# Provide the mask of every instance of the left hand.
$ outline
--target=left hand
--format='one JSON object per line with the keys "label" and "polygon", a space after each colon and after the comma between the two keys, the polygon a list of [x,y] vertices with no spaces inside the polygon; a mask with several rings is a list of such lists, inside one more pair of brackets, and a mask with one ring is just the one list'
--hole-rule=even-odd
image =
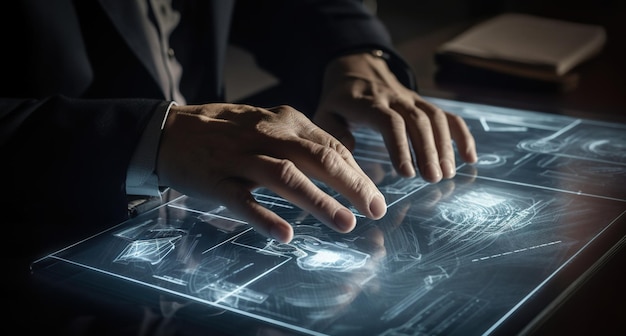
{"label": "left hand", "polygon": [[461,157],[464,161],[472,163],[477,159],[474,139],[463,119],[456,115],[444,111],[423,99],[419,94],[401,84],[389,69],[385,61],[368,53],[362,53],[342,56],[330,62],[325,71],[320,104],[314,116],[314,122],[341,141],[346,147],[353,150],[355,141],[350,131],[350,123],[361,124],[378,130],[382,135],[394,167],[402,176],[412,177],[416,175],[410,145],[414,148],[418,170],[425,181],[434,182],[454,177],[456,171],[455,158],[452,140],[456,143]]}

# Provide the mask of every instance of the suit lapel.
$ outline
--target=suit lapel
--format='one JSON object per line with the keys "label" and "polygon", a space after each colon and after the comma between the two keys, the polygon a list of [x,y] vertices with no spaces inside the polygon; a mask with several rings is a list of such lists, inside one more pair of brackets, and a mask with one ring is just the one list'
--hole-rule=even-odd
{"label": "suit lapel", "polygon": [[132,0],[116,1],[118,0],[100,0],[101,5],[104,10],[129,47],[148,71],[156,83],[160,83],[156,68],[144,29],[141,25],[141,11],[136,1]]}

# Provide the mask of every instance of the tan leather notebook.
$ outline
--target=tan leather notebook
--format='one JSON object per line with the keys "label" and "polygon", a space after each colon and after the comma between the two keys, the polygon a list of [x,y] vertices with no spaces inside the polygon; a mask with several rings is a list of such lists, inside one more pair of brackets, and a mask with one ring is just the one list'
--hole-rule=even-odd
{"label": "tan leather notebook", "polygon": [[601,51],[606,41],[605,29],[601,26],[566,21],[517,13],[506,13],[485,21],[474,26],[439,47],[435,56],[438,63],[443,67],[448,63],[456,63],[521,77],[556,82],[570,80],[572,70]]}

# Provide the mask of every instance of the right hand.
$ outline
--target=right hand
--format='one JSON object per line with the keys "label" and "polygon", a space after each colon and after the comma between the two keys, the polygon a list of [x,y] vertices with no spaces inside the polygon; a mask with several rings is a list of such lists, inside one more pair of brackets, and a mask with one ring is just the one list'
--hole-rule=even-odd
{"label": "right hand", "polygon": [[216,103],[202,105],[172,106],[162,136],[157,163],[157,173],[160,185],[169,186],[186,195],[195,198],[216,200],[241,216],[260,233],[285,243],[291,241],[293,234],[292,226],[279,216],[261,205],[252,196],[251,191],[257,187],[265,187],[308,212],[337,232],[349,232],[356,226],[356,218],[350,210],[315,185],[308,177],[318,180],[345,196],[360,213],[372,219],[380,219],[386,213],[386,203],[375,185],[361,169],[347,148],[332,136],[317,126],[303,114],[288,106],[281,106],[267,109],[245,105]]}

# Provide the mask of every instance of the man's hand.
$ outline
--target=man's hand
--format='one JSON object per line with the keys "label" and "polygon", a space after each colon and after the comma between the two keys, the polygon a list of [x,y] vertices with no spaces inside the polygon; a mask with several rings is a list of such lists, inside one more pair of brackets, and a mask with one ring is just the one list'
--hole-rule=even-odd
{"label": "man's hand", "polygon": [[276,214],[256,202],[251,193],[252,189],[262,186],[269,189],[310,213],[322,222],[338,232],[349,232],[356,226],[356,218],[351,211],[316,186],[309,177],[324,183],[345,196],[364,215],[373,219],[381,218],[386,213],[386,205],[382,194],[356,163],[349,150],[336,139],[311,122],[305,115],[287,106],[264,109],[246,105],[224,104],[205,104],[207,105],[172,106],[162,136],[157,164],[157,173],[160,184],[169,186],[191,197],[217,200],[244,218],[260,233],[283,242],[289,242],[293,236],[292,226]]}
{"label": "man's hand", "polygon": [[355,144],[349,128],[350,123],[365,125],[381,132],[395,169],[403,176],[412,178],[415,174],[410,145],[414,150],[420,174],[426,181],[437,182],[444,178],[452,178],[456,172],[455,159],[452,141],[455,141],[462,159],[469,163],[477,161],[474,139],[462,118],[453,114],[443,111],[425,100],[415,92],[402,85],[388,68],[384,60],[367,53],[341,56],[333,61],[326,68],[320,105],[314,116],[315,123],[335,136],[351,150]]}

